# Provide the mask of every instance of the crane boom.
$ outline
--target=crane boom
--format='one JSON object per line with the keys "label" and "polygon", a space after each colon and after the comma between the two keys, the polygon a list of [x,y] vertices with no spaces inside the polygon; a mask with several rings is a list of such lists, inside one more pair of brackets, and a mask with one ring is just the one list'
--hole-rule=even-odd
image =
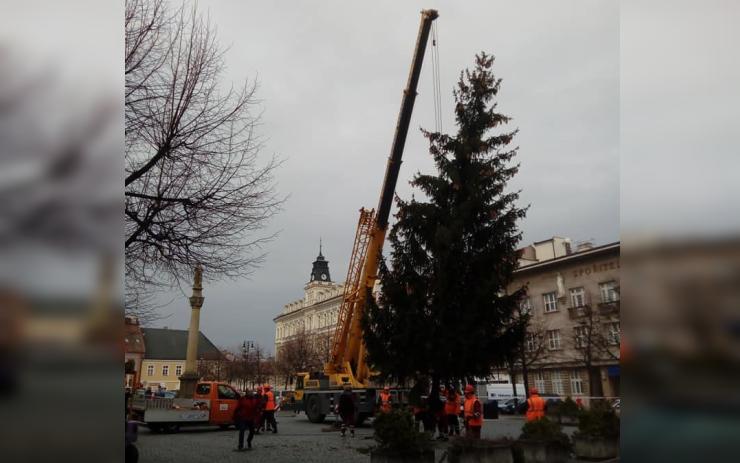
{"label": "crane boom", "polygon": [[367,294],[373,289],[377,276],[379,255],[383,247],[388,226],[390,211],[399,173],[404,148],[416,95],[416,91],[432,22],[439,16],[437,10],[423,10],[411,67],[403,97],[378,205],[377,211],[367,211],[361,208],[361,214],[345,287],[344,297],[339,313],[330,359],[325,368],[325,373],[331,377],[339,375],[331,381],[335,385],[350,383],[355,387],[367,387],[369,378],[369,370],[365,360],[365,351],[362,337],[361,318],[364,310]]}

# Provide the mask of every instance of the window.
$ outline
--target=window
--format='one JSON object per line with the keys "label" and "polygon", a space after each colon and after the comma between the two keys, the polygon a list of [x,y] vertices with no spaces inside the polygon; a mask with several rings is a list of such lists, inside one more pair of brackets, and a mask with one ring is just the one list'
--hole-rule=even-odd
{"label": "window", "polygon": [[576,348],[582,348],[586,347],[588,341],[587,337],[588,333],[586,326],[580,326],[574,328],[574,334],[575,344]]}
{"label": "window", "polygon": [[547,332],[548,346],[550,350],[557,350],[561,348],[560,337],[560,330],[549,330]]}
{"label": "window", "polygon": [[208,395],[210,392],[211,388],[210,384],[206,383],[201,383],[196,385],[196,394],[201,395]]}
{"label": "window", "polygon": [[539,371],[535,374],[535,388],[537,388],[540,394],[544,393],[545,387],[545,377],[544,373],[545,372]]}
{"label": "window", "polygon": [[147,376],[153,376],[154,374],[154,365],[148,365],[147,368]]}
{"label": "window", "polygon": [[553,393],[559,395],[564,395],[564,390],[562,377],[560,371],[552,371],[551,374],[551,378]]}
{"label": "window", "polygon": [[555,292],[551,292],[543,294],[544,308],[545,313],[557,311],[557,297]]}
{"label": "window", "polygon": [[529,314],[532,310],[532,306],[531,299],[528,297],[524,297],[520,302],[520,309],[523,314]]}
{"label": "window", "polygon": [[607,337],[609,344],[616,345],[620,344],[620,322],[613,322],[606,325],[607,331]]}
{"label": "window", "polygon": [[162,368],[162,376],[168,376],[169,372],[169,366],[167,365],[163,365]]}
{"label": "window", "polygon": [[218,385],[218,399],[239,399],[239,394],[235,390],[228,386],[222,385]]}
{"label": "window", "polygon": [[177,365],[175,369],[175,375],[179,377],[180,376],[182,375],[182,365]]}
{"label": "window", "polygon": [[525,338],[525,345],[526,351],[531,352],[535,351],[536,347],[535,339],[535,335],[532,333],[526,333]]}
{"label": "window", "polygon": [[583,394],[583,382],[581,378],[579,370],[572,370],[570,375],[571,391],[572,395],[578,395]]}
{"label": "window", "polygon": [[608,281],[610,282],[600,283],[600,290],[602,302],[606,303],[615,302],[619,300],[619,294],[617,291],[617,281]]}
{"label": "window", "polygon": [[584,307],[585,305],[585,293],[583,287],[575,288],[570,289],[571,306],[575,308]]}

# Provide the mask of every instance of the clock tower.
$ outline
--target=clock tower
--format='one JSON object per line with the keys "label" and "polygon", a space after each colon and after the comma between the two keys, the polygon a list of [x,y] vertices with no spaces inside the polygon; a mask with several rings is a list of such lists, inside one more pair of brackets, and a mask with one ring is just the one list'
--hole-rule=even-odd
{"label": "clock tower", "polygon": [[316,259],[313,263],[313,265],[310,277],[310,282],[331,282],[330,274],[329,271],[328,262],[322,254],[322,245],[320,240],[320,248],[319,253]]}

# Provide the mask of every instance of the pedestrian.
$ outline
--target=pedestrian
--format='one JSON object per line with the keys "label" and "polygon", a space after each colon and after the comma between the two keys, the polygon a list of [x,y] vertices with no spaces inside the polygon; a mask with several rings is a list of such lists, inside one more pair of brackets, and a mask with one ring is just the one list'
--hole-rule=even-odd
{"label": "pedestrian", "polygon": [[539,396],[538,390],[535,387],[530,390],[530,396],[527,400],[526,415],[526,421],[529,422],[537,420],[543,418],[545,415],[545,402],[543,398]]}
{"label": "pedestrian", "polygon": [[447,391],[447,400],[445,404],[445,412],[447,420],[448,435],[452,436],[454,431],[455,436],[460,436],[459,414],[460,412],[460,394],[453,387],[449,387]]}
{"label": "pedestrian", "polygon": [[290,395],[290,406],[293,411],[293,415],[294,417],[297,416],[298,412],[296,404],[295,393],[294,393]]}
{"label": "pedestrian", "polygon": [[248,391],[240,398],[234,411],[233,419],[239,432],[237,452],[244,450],[244,435],[247,430],[249,431],[247,439],[247,449],[251,449],[253,437],[255,433],[255,424],[258,413],[258,405],[256,397]]}
{"label": "pedestrian", "polygon": [[263,430],[264,424],[264,399],[263,388],[260,386],[256,388],[255,395],[256,407],[257,405],[256,418],[255,423],[256,429],[255,433],[258,434]]}
{"label": "pedestrian", "polygon": [[443,416],[444,412],[444,404],[440,396],[440,390],[437,386],[433,386],[432,390],[428,399],[428,426],[425,426],[425,431],[430,432],[433,437],[435,430],[439,430],[439,434],[436,438],[441,440],[446,438],[442,431],[443,422],[442,424],[440,420]]}
{"label": "pedestrian", "polygon": [[382,413],[386,413],[391,412],[392,408],[391,399],[392,401],[390,390],[388,386],[385,386],[379,395],[379,411]]}
{"label": "pedestrian", "polygon": [[475,393],[475,389],[472,384],[468,384],[465,388],[464,416],[465,422],[466,436],[471,438],[480,439],[481,435],[481,430],[483,423],[482,410],[482,406]]}
{"label": "pedestrian", "polygon": [[145,393],[145,397],[148,398],[152,398],[154,394],[153,393],[152,388],[149,386],[147,386]]}
{"label": "pedestrian", "polygon": [[275,419],[275,413],[277,406],[274,394],[271,389],[271,387],[269,384],[265,384],[264,388],[265,402],[265,416],[266,430],[272,429],[272,433],[277,433],[277,423]]}
{"label": "pedestrian", "polygon": [[347,428],[349,428],[351,437],[355,437],[355,417],[357,413],[357,408],[354,395],[350,385],[345,385],[342,393],[339,398],[338,403],[337,410],[342,421],[341,432],[341,436],[345,437]]}

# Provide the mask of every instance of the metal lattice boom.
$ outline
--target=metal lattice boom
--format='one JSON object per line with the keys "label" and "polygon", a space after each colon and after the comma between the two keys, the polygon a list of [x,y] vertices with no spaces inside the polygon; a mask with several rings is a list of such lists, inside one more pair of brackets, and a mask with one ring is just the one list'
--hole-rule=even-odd
{"label": "metal lattice boom", "polygon": [[329,369],[336,372],[342,365],[347,344],[347,339],[352,319],[353,309],[358,297],[361,285],[361,278],[367,250],[374,222],[374,211],[361,208],[358,224],[344,289],[343,299],[339,310],[336,328],[333,340]]}

